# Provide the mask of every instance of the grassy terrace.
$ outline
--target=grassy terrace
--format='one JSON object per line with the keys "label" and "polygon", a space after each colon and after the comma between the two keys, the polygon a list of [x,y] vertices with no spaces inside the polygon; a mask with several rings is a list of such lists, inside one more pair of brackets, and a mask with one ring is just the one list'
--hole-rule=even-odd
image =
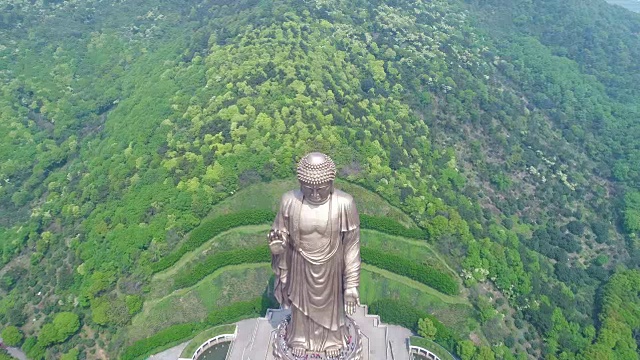
{"label": "grassy terrace", "polygon": [[[244,189],[217,204],[207,218],[213,218],[223,214],[232,213],[248,209],[267,209],[275,211],[277,210],[282,194],[292,189],[298,188],[299,185],[296,180],[280,180],[267,183],[255,184]],[[343,181],[337,180],[336,187],[352,195],[356,202],[359,213],[375,216],[387,217],[396,221],[407,227],[416,227],[415,223],[403,212],[399,209],[391,205],[380,196],[360,186]]]}
{"label": "grassy terrace", "polygon": [[270,264],[262,263],[255,264],[244,264],[225,267],[214,272],[193,286],[174,291],[167,295],[159,298],[151,298],[145,301],[142,312],[134,317],[128,331],[130,338],[134,340],[148,337],[168,326],[185,322],[195,322],[204,320],[209,312],[237,301],[245,301],[253,299],[262,295],[267,287],[271,274]]}
{"label": "grassy terrace", "polygon": [[[175,290],[173,281],[174,277],[185,271],[192,268],[207,257],[218,252],[246,248],[252,248],[265,243],[265,235],[270,226],[265,224],[238,227],[218,235],[208,241],[195,250],[186,254],[173,266],[164,271],[157,273],[152,280],[150,298],[157,298],[165,296]],[[448,273],[457,278],[456,274],[426,242],[389,235],[377,231],[362,229],[361,234],[362,246],[374,247],[433,267],[444,272]]]}
{"label": "grassy terrace", "polygon": [[265,243],[266,235],[269,225],[255,225],[238,227],[220,234],[211,239],[195,250],[186,254],[175,264],[171,267],[154,275],[150,286],[151,290],[150,297],[155,298],[163,297],[175,290],[173,281],[175,276],[182,272],[192,268],[198,263],[202,261],[208,256],[218,252],[246,248],[252,248]]}
{"label": "grassy terrace", "polygon": [[[268,288],[272,273],[269,263],[247,263],[222,267],[214,271],[193,285],[182,288],[173,281],[177,278],[187,273],[217,253],[245,249],[252,249],[265,244],[269,224],[239,226],[215,235],[194,250],[186,252],[171,266],[154,274],[142,311],[135,316],[124,336],[133,341],[150,337],[168,326],[182,323],[203,321],[209,312],[239,301],[249,301],[263,295]],[[444,294],[420,282],[375,266],[363,264],[360,290],[362,303],[366,304],[381,298],[403,299],[435,316],[450,328],[461,333],[477,327],[473,314],[474,310],[464,295],[453,296]],[[391,235],[378,231],[361,229],[361,245],[402,257],[416,263],[423,264],[448,274],[458,281],[456,273],[426,241]],[[282,192],[297,187],[295,181],[277,181],[267,184],[257,184],[241,191],[218,204],[204,221],[250,209],[276,210]],[[361,187],[345,182],[339,182],[338,187],[354,195],[361,214],[391,218],[407,227],[416,228],[409,217],[377,195]],[[224,327],[215,327],[198,335],[185,350],[182,357],[190,357],[200,344],[208,339],[226,331]]]}
{"label": "grassy terrace", "polygon": [[445,295],[425,285],[410,279],[364,263],[361,274],[360,296],[362,304],[371,304],[375,299],[390,298],[405,300],[437,317],[444,324],[458,332],[467,332],[478,325],[474,318],[472,306],[464,296],[451,296]]}
{"label": "grassy terrace", "polygon": [[[130,328],[131,337],[137,339],[147,337],[169,325],[190,321],[201,321],[210,311],[235,301],[250,300],[264,293],[271,277],[270,264],[263,263],[228,266],[216,271],[193,286],[177,290],[161,298],[146,301],[142,312],[135,317]],[[462,330],[468,326],[468,318],[472,316],[472,309],[465,297],[445,295],[425,285],[405,277],[365,264],[361,276],[361,302],[369,303],[378,298],[399,298],[407,300],[418,306],[428,310],[452,328]]]}

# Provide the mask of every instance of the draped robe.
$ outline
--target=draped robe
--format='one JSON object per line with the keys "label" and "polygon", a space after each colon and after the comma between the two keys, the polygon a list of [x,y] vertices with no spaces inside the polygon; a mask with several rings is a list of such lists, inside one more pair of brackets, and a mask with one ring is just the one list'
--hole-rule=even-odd
{"label": "draped robe", "polygon": [[318,242],[311,244],[301,235],[300,228],[310,219],[305,217],[303,193],[299,189],[285,193],[282,198],[279,211],[274,221],[272,229],[287,233],[284,254],[272,256],[272,267],[276,275],[275,288],[275,296],[283,308],[291,307],[292,319],[287,330],[287,342],[289,346],[319,352],[329,349],[345,347],[346,328],[345,323],[344,292],[347,288],[358,287],[360,272],[360,243],[359,218],[353,198],[349,194],[335,189],[329,200],[328,222],[324,233]]}

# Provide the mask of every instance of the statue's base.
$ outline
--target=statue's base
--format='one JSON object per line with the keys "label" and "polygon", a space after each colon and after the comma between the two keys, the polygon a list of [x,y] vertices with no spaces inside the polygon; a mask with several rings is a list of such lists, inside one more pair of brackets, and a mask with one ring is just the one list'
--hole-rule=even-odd
{"label": "statue's base", "polygon": [[[282,325],[290,314],[289,310],[275,309],[270,309],[264,318],[243,320],[237,323],[236,335],[226,360],[280,360],[323,359],[321,354],[312,354],[302,358],[290,357],[275,357],[274,342],[277,342],[282,330]],[[368,314],[366,306],[360,306],[352,317],[354,326],[352,330],[361,332],[360,341],[361,352],[358,357],[342,357],[337,359],[384,360],[411,360],[408,340],[411,335],[409,330],[399,326],[382,324],[378,316]],[[280,344],[281,353],[287,354],[285,349]]]}
{"label": "statue's base", "polygon": [[328,357],[324,352],[320,353],[307,351],[302,357],[297,357],[293,354],[291,349],[286,342],[286,336],[291,317],[287,316],[278,326],[273,338],[273,355],[276,360],[297,360],[301,358],[305,359],[322,360],[362,360],[362,334],[358,326],[353,319],[347,316],[347,328],[348,336],[346,340],[346,348],[342,349],[338,356]]}

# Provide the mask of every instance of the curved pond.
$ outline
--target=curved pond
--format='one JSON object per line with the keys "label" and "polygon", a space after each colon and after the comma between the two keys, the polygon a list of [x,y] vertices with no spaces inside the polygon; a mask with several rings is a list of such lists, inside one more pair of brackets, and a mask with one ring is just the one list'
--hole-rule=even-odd
{"label": "curved pond", "polygon": [[197,357],[197,360],[225,360],[231,343],[229,342],[225,342],[213,346],[206,350]]}
{"label": "curved pond", "polygon": [[412,354],[412,360],[430,360],[429,358],[423,355],[417,354]]}

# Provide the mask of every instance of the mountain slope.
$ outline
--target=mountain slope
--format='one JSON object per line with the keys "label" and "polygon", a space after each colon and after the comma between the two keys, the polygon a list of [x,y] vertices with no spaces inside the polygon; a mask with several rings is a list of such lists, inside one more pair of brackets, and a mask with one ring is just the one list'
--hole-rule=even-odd
{"label": "mountain slope", "polygon": [[[428,239],[464,277],[483,326],[470,335],[480,344],[504,343],[522,357],[574,356],[594,339],[598,308],[597,291],[617,266],[636,267],[640,259],[635,238],[638,182],[637,62],[639,19],[600,2],[531,2],[362,1],[245,1],[228,4],[223,1],[191,1],[182,7],[165,1],[122,2],[78,1],[0,3],[5,10],[0,20],[2,80],[0,103],[0,249],[2,253],[0,322],[20,325],[33,341],[58,311],[82,313],[84,329],[67,343],[30,347],[32,356],[47,352],[52,357],[75,346],[114,354],[118,349],[103,344],[139,310],[133,299],[143,299],[155,262],[170,254],[216,203],[249,184],[291,177],[299,155],[312,150],[327,151],[339,165],[340,176],[374,191],[405,212],[428,233]],[[93,313],[106,301],[123,313],[119,324],[96,323]],[[505,321],[491,309],[497,308],[506,315]]]}

